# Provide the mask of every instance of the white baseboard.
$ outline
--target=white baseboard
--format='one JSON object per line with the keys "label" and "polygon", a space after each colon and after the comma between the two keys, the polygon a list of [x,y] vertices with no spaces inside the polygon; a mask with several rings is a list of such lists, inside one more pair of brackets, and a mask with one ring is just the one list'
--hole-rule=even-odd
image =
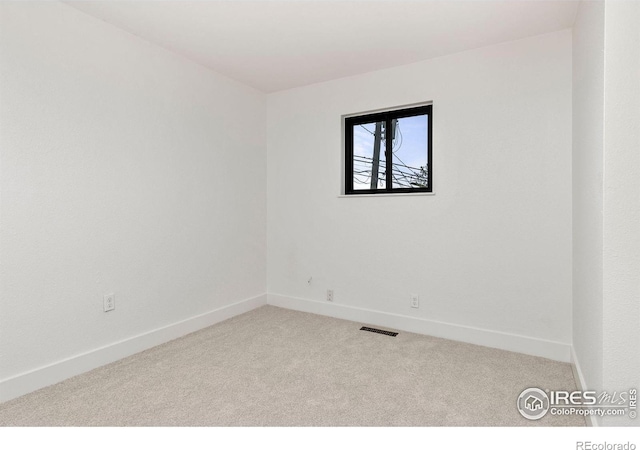
{"label": "white baseboard", "polygon": [[277,294],[267,294],[267,303],[275,306],[353,321],[454,340],[484,346],[542,357],[563,362],[570,362],[570,354],[571,346],[568,344],[508,333],[430,320],[331,303],[291,297]]}
{"label": "white baseboard", "polygon": [[197,316],[192,317],[136,336],[59,361],[50,365],[26,372],[4,380],[0,380],[0,402],[4,402],[91,370],[199,330],[266,304],[267,296],[264,294],[259,296],[234,303]]}
{"label": "white baseboard", "polygon": [[435,321],[332,303],[328,303],[274,294],[264,294],[259,296],[242,301],[154,330],[27,372],[0,381],[0,403],[34,391],[172,340],[256,308],[266,304],[348,320],[480,345],[537,356],[564,362],[572,362],[572,366],[576,373],[576,378],[584,387],[584,381],[571,346],[567,344],[507,333]]}
{"label": "white baseboard", "polygon": [[[580,365],[574,350],[573,345],[571,348],[571,366],[578,390],[584,391],[589,389],[588,388],[584,378]],[[585,419],[588,426],[595,427],[599,426],[597,417],[593,416],[586,416]]]}

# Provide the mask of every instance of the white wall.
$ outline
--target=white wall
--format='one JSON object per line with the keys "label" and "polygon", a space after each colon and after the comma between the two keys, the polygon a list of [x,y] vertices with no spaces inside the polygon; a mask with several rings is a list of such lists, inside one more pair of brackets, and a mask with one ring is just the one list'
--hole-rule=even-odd
{"label": "white wall", "polygon": [[[0,110],[1,179],[0,288],[0,381],[239,301],[266,293],[265,96],[58,2],[9,4],[1,3]],[[116,311],[103,313],[102,296],[112,291],[116,296]]]}
{"label": "white wall", "polygon": [[[443,57],[414,64],[271,94],[267,102],[268,196],[268,291],[280,304],[320,311],[325,298],[326,288],[335,289],[335,304],[442,322],[498,332],[498,341],[508,342],[520,336],[551,342],[567,350],[571,341],[571,31],[567,30]],[[434,196],[340,198],[342,145],[341,136],[341,115],[425,101],[434,101]],[[409,308],[409,292],[421,295],[421,309]]]}
{"label": "white wall", "polygon": [[[640,386],[640,208],[640,78],[640,28],[640,3],[608,1],[604,2],[581,2],[573,31],[573,60],[574,64],[573,103],[574,111],[573,134],[573,204],[574,288],[573,311],[574,330],[573,343],[576,360],[586,389],[621,392]],[[637,420],[622,417],[596,419],[596,423],[608,425],[637,425]]]}
{"label": "white wall", "polygon": [[603,340],[602,320],[603,270],[602,263],[603,241],[603,206],[604,96],[604,2],[581,2],[573,29],[573,347],[583,375],[585,384],[591,389],[602,390],[602,354]]}
{"label": "white wall", "polygon": [[[632,388],[640,389],[640,168],[640,3],[607,1],[605,8],[605,45],[604,170],[603,196],[604,200],[603,241],[603,384],[605,389],[618,392]],[[627,417],[608,417],[603,420],[604,425],[640,425],[640,419],[631,420]]]}

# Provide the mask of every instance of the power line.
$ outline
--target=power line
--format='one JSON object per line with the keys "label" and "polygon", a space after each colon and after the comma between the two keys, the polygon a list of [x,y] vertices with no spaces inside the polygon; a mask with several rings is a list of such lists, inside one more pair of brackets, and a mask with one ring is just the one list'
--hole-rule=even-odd
{"label": "power line", "polygon": [[[420,168],[409,166],[404,163],[392,163],[392,177],[394,181],[394,185],[401,187],[407,187],[426,186],[427,182],[428,166],[426,165]],[[373,165],[373,159],[362,156],[354,156],[354,168],[353,173],[354,179],[357,183],[365,185],[370,184]],[[386,171],[382,170],[378,175],[382,182],[386,175]]]}

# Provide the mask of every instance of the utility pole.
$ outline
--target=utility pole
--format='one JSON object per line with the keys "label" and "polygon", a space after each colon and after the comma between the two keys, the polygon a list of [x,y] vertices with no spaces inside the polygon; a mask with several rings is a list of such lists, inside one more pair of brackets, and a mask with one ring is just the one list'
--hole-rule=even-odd
{"label": "utility pole", "polygon": [[380,151],[382,131],[382,122],[376,122],[374,137],[373,159],[372,168],[372,172],[370,185],[370,189],[377,189],[378,181],[378,177],[380,158]]}

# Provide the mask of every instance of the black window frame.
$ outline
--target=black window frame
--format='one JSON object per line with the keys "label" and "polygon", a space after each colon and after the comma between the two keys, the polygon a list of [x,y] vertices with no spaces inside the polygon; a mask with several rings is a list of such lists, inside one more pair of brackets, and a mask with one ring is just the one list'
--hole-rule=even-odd
{"label": "black window frame", "polygon": [[[345,148],[345,195],[365,195],[407,193],[433,193],[432,126],[433,117],[431,104],[420,106],[397,109],[376,113],[372,113],[344,118]],[[427,114],[428,119],[427,130],[427,163],[428,167],[427,176],[427,187],[405,188],[393,188],[392,175],[392,167],[393,163],[392,150],[393,140],[385,139],[385,153],[386,179],[385,188],[375,189],[362,189],[354,190],[353,185],[353,130],[355,126],[375,122],[385,122],[387,131],[392,128],[391,120]]]}

